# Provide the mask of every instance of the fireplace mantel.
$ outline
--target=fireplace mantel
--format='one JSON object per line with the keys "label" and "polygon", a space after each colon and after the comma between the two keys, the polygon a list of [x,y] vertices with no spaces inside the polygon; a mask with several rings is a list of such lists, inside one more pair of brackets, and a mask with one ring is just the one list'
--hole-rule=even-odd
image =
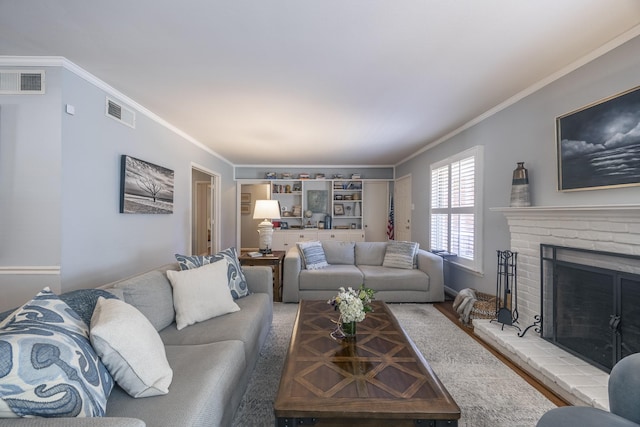
{"label": "fireplace mantel", "polygon": [[498,207],[490,208],[490,211],[503,213],[508,218],[511,216],[533,216],[544,217],[560,215],[570,215],[583,214],[591,216],[636,216],[640,215],[640,204],[626,204],[622,205],[587,205],[565,206],[542,206],[520,207]]}

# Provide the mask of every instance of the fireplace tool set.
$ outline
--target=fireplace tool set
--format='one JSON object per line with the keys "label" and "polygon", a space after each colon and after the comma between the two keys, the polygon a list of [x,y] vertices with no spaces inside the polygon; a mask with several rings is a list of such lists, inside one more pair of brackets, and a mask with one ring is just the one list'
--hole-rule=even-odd
{"label": "fireplace tool set", "polygon": [[502,330],[505,325],[514,327],[520,330],[520,328],[514,324],[518,322],[517,295],[517,252],[513,252],[508,250],[502,251],[498,249],[497,255],[496,308],[496,319],[491,320],[502,324]]}

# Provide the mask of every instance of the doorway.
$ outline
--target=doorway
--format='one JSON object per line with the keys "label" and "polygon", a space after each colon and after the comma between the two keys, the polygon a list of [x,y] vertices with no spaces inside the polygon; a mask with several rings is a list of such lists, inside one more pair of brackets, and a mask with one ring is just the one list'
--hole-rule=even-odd
{"label": "doorway", "polygon": [[253,214],[256,200],[267,200],[271,198],[270,189],[270,184],[254,183],[256,184],[241,184],[240,189],[240,205],[239,209],[240,215],[240,249],[248,251],[258,250],[259,244],[259,236],[257,232],[258,225],[264,218],[254,219]]}
{"label": "doorway", "polygon": [[220,244],[219,219],[219,185],[220,179],[218,175],[199,166],[192,166],[192,184],[191,251],[193,255],[209,255],[218,252]]}
{"label": "doorway", "polygon": [[396,180],[394,186],[395,230],[395,240],[400,241],[411,241],[411,207],[412,203],[411,192],[411,188],[412,184],[411,175],[407,175]]}

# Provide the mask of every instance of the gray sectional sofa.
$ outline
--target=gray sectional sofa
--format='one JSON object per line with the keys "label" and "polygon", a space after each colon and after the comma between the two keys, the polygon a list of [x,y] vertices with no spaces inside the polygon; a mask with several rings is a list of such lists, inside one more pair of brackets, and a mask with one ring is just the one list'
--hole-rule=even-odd
{"label": "gray sectional sofa", "polygon": [[172,287],[166,275],[168,269],[178,270],[178,264],[170,264],[143,274],[100,287],[135,307],[146,316],[158,331],[164,345],[168,362],[173,371],[173,377],[168,394],[134,399],[116,385],[107,400],[106,418],[42,418],[0,419],[0,427],[19,426],[90,426],[129,427],[138,426],[159,427],[192,426],[223,426],[230,425],[247,385],[271,326],[273,316],[272,271],[269,267],[242,267],[251,294],[235,301],[242,310],[213,318],[177,331],[172,296]]}
{"label": "gray sectional sofa", "polygon": [[415,258],[415,268],[400,268],[383,267],[387,248],[391,243],[385,242],[351,242],[321,241],[328,266],[317,269],[306,269],[299,249],[295,247],[288,250],[284,260],[283,302],[297,302],[303,299],[328,299],[335,296],[339,287],[351,287],[356,288],[363,284],[376,291],[375,298],[387,302],[435,302],[444,301],[443,258],[426,251],[418,249]]}

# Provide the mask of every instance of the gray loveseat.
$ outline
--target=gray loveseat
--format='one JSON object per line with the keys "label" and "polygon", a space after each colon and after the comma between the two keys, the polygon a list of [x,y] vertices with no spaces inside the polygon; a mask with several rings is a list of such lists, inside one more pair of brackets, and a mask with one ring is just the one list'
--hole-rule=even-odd
{"label": "gray loveseat", "polygon": [[356,288],[363,284],[376,291],[376,299],[388,302],[437,302],[444,301],[443,259],[427,251],[418,249],[416,259],[416,268],[408,269],[385,267],[383,263],[389,242],[347,242],[323,241],[322,245],[328,266],[323,268],[313,270],[304,268],[303,260],[297,246],[288,250],[284,260],[283,302],[297,302],[303,299],[328,299],[335,296],[339,287],[351,287]]}
{"label": "gray loveseat", "polygon": [[122,427],[138,426],[159,427],[192,426],[223,426],[230,425],[247,385],[271,326],[273,316],[272,295],[272,270],[267,267],[243,267],[251,294],[235,301],[242,310],[214,318],[177,330],[173,305],[171,285],[165,273],[169,269],[178,270],[178,264],[170,264],[143,274],[100,287],[135,307],[146,316],[157,330],[164,344],[168,362],[173,371],[173,380],[166,395],[134,399],[116,385],[108,398],[105,418],[42,418],[0,419],[0,427],[21,426],[71,426],[92,427],[97,426]]}

